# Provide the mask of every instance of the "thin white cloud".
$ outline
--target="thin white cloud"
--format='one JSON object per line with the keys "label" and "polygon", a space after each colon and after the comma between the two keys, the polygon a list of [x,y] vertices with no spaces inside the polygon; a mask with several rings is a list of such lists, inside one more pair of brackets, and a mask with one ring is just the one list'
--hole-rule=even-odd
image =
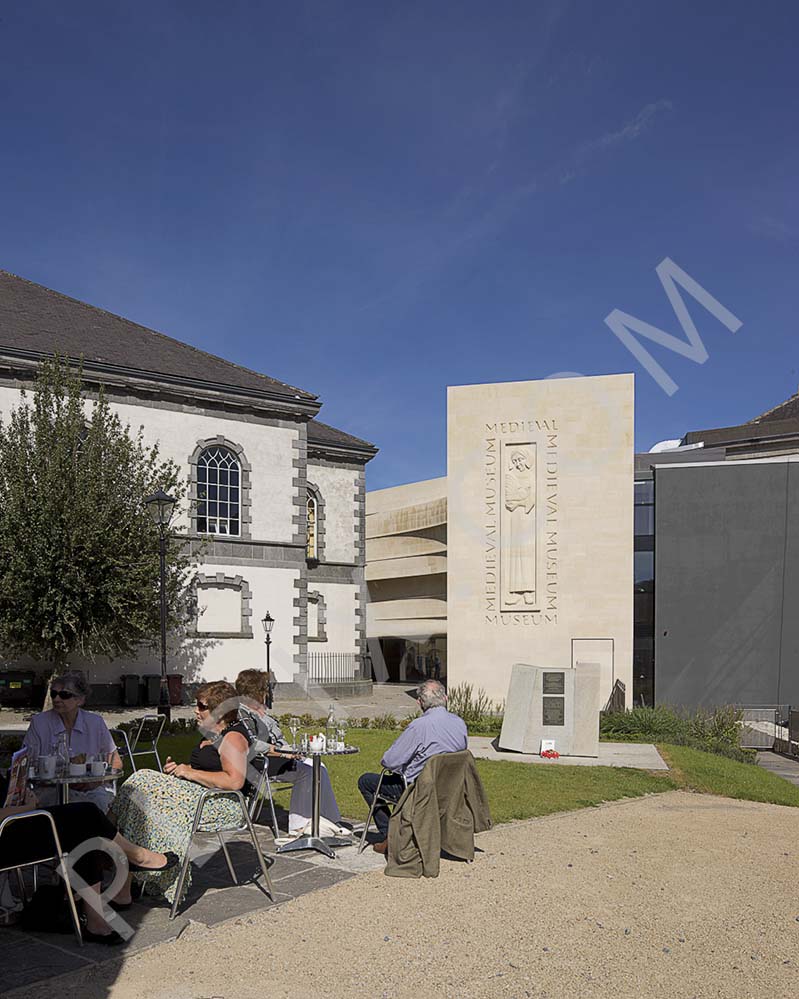
{"label": "thin white cloud", "polygon": [[664,113],[673,110],[673,103],[665,98],[645,105],[629,120],[616,130],[609,131],[596,138],[582,143],[575,152],[573,164],[564,170],[560,178],[560,185],[567,184],[595,157],[617,146],[634,141],[654,122],[655,118]]}

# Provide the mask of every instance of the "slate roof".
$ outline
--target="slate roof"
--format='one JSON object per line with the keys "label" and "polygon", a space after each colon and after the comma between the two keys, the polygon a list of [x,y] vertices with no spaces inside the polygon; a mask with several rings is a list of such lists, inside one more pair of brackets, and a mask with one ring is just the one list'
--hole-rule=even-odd
{"label": "slate roof", "polygon": [[307,430],[309,443],[337,447],[341,447],[369,452],[376,454],[378,450],[374,444],[346,433],[314,419],[308,421]]}
{"label": "slate roof", "polygon": [[786,400],[749,421],[752,424],[769,423],[799,417],[799,392]]}
{"label": "slate roof", "polygon": [[313,401],[318,398],[313,394],[223,359],[131,321],[0,269],[0,354],[6,348],[48,356],[58,353],[72,359],[84,358],[86,362],[206,383],[251,393]]}

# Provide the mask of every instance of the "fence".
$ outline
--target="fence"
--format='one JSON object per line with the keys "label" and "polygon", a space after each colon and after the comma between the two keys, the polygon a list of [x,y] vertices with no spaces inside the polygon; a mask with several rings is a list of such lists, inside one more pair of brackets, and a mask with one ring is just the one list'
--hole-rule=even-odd
{"label": "fence", "polygon": [[343,682],[350,682],[360,677],[361,656],[357,654],[343,653],[326,653],[309,652],[308,657],[308,670],[309,682],[313,684],[327,684]]}
{"label": "fence", "polygon": [[799,710],[795,709],[791,709],[788,714],[787,739],[787,752],[792,755],[799,755]]}

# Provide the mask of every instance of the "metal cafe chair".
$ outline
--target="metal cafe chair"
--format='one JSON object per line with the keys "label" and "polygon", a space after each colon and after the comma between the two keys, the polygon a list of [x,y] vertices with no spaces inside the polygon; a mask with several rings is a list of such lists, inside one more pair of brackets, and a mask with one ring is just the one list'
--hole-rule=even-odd
{"label": "metal cafe chair", "polygon": [[403,774],[398,773],[387,768],[383,768],[380,774],[378,783],[364,828],[358,846],[358,854],[362,853],[366,845],[366,837],[368,832],[369,826],[372,821],[376,807],[381,806],[388,808],[392,813],[397,803],[397,800],[393,798],[387,798],[379,793],[380,791],[384,777],[388,774],[395,774],[401,777],[405,788],[407,788],[407,782]]}
{"label": "metal cafe chair", "polygon": [[234,886],[239,884],[227,846],[222,834],[234,832],[247,831],[258,860],[266,885],[266,893],[271,901],[274,901],[274,891],[265,857],[260,848],[244,795],[241,791],[226,791],[218,789],[204,789],[196,806],[191,832],[177,882],[175,896],[171,909],[169,919],[174,919],[178,911],[190,862],[191,850],[195,836],[202,831],[202,819],[205,806],[210,799],[217,797],[235,797],[241,808],[241,820],[238,824],[215,831],[220,843]]}
{"label": "metal cafe chair", "polygon": [[255,758],[263,762],[263,766],[258,783],[250,796],[249,805],[249,813],[252,821],[257,822],[263,809],[264,802],[268,800],[271,816],[271,825],[274,837],[278,838],[280,832],[276,814],[273,796],[273,790],[285,790],[293,787],[290,782],[282,781],[278,778],[269,778],[268,773],[268,755],[259,753]]}
{"label": "metal cafe chair", "polygon": [[0,821],[0,856],[2,856],[2,837],[6,828],[17,822],[29,822],[33,819],[48,821],[52,835],[54,851],[22,864],[12,864],[0,867],[0,874],[14,870],[16,873],[23,904],[27,901],[22,869],[28,867],[34,867],[35,873],[36,865],[53,861],[57,862],[57,869],[64,879],[73,925],[79,946],[83,946],[82,934],[72,886],[69,875],[68,856],[62,849],[53,817],[48,811],[37,809],[26,812],[13,814]]}
{"label": "metal cafe chair", "polygon": [[[135,759],[145,756],[153,756],[160,772],[164,772],[158,751],[158,745],[166,720],[164,715],[151,714],[141,717],[135,736],[131,742],[123,729],[115,728],[110,730],[119,751],[127,756],[133,772],[137,771]],[[148,742],[150,743],[150,748],[139,748],[140,744]]]}

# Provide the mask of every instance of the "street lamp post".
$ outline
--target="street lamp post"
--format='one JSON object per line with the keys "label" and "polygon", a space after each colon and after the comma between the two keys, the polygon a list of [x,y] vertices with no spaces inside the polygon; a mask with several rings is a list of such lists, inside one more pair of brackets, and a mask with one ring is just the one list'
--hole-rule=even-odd
{"label": "street lamp post", "polygon": [[166,625],[167,615],[166,592],[166,567],[167,531],[177,500],[169,495],[160,487],[156,492],[144,500],[153,521],[159,530],[160,584],[161,669],[161,678],[159,702],[157,713],[165,716],[167,722],[171,720],[171,712],[166,669]]}
{"label": "street lamp post", "polygon": [[268,697],[267,708],[272,709],[272,691],[270,661],[271,639],[271,632],[274,624],[274,620],[268,610],[267,610],[262,622],[265,634],[266,656],[266,668],[268,676]]}

